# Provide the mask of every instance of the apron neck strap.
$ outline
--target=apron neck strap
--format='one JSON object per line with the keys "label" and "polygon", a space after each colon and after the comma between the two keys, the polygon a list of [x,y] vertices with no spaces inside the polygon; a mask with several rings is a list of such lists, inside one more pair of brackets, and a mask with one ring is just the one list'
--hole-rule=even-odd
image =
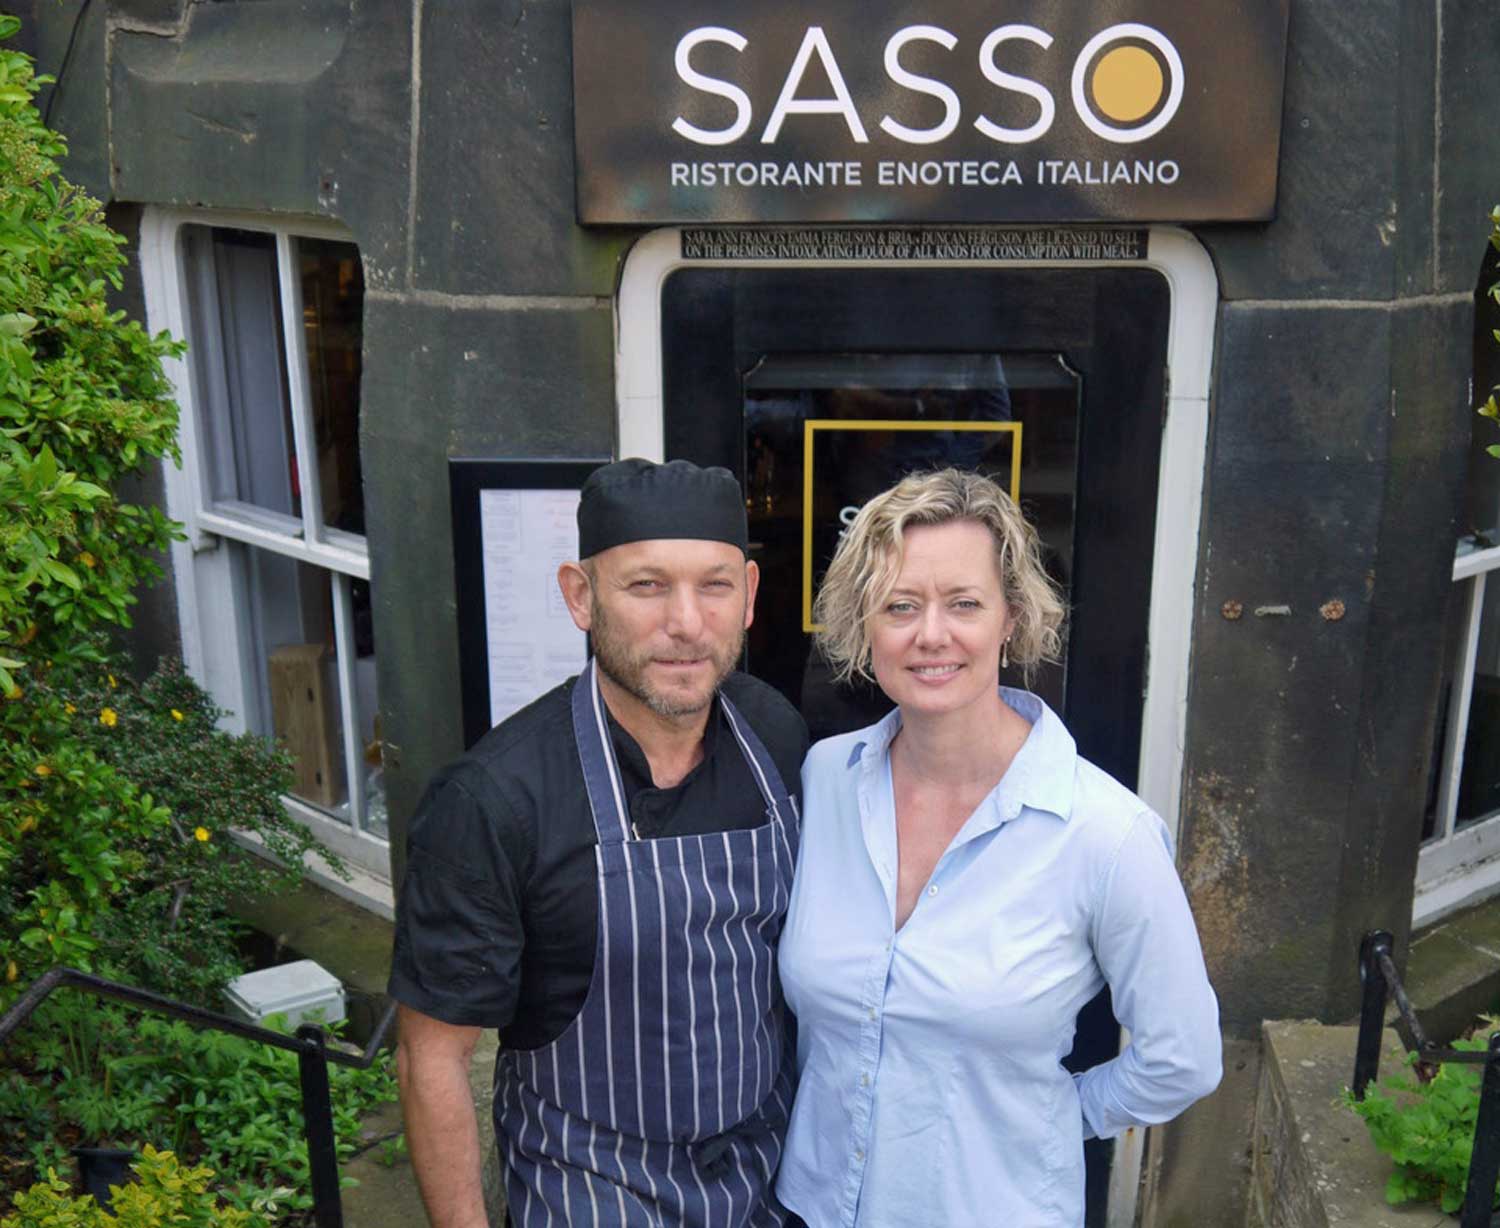
{"label": "apron neck strap", "polygon": [[629,818],[623,783],[609,731],[608,715],[598,683],[596,663],[591,659],[575,682],[572,693],[572,716],[574,732],[596,832],[601,845],[622,842],[630,838]]}
{"label": "apron neck strap", "polygon": [[787,821],[793,813],[786,785],[769,752],[746,720],[731,701],[721,691],[719,698],[727,723],[734,735],[768,806],[773,807],[783,821]]}

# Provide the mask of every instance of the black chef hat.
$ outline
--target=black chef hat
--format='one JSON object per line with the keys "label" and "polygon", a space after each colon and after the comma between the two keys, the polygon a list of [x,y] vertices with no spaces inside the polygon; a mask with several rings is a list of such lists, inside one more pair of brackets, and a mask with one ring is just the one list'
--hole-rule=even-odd
{"label": "black chef hat", "polygon": [[722,541],[747,551],[748,539],[745,503],[737,479],[722,467],[703,468],[682,459],[660,464],[629,457],[594,471],[583,484],[577,518],[579,533],[579,557],[585,559],[617,545],[652,539],[688,539]]}

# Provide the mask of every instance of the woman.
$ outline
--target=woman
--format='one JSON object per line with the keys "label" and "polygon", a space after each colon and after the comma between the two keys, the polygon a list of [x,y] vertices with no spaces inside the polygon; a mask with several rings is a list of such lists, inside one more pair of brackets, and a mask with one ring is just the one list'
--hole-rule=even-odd
{"label": "woman", "polygon": [[[1026,669],[1059,655],[1062,605],[1040,565],[1037,537],[1008,495],[986,478],[952,469],[908,478],[865,505],[840,545],[817,599],[821,646],[842,677],[871,676],[898,707],[877,725],[816,744],[803,767],[806,820],[779,965],[788,1003],[797,1016],[800,1083],[778,1183],[779,1198],[813,1228],[936,1225],[1056,1228],[1083,1224],[1083,1139],[1167,1120],[1218,1085],[1221,1066],[1217,1009],[1163,823],[1137,796],[1081,758],[1060,719],[1034,694],[998,686],[999,671],[1013,660]],[[1075,1078],[1063,1070],[1078,1010],[1107,983],[1131,1041],[1118,1057]]]}

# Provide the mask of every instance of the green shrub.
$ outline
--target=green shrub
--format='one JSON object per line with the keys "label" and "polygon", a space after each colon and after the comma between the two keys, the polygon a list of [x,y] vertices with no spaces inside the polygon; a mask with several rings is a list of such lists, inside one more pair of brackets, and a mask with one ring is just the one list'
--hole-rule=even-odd
{"label": "green shrub", "polygon": [[[221,714],[179,668],[164,666],[140,687],[130,680],[102,632],[126,624],[137,586],[161,574],[153,558],[179,531],[157,508],[131,506],[112,493],[126,475],[175,452],[176,409],[160,360],[182,348],[164,333],[154,338],[105,302],[108,287],[120,287],[124,240],[104,224],[98,205],[58,172],[65,142],[45,127],[32,101],[38,85],[29,58],[0,45],[0,508],[0,795],[0,1000],[52,964],[74,964],[195,1001],[209,1001],[239,967],[229,901],[286,888],[296,881],[304,854],[317,846],[306,828],[289,820],[278,799],[290,780],[286,755],[257,738],[231,738],[214,728]],[[256,834],[289,868],[230,861],[230,826]],[[16,33],[17,19],[0,15],[0,41]]]}
{"label": "green shrub", "polygon": [[[342,867],[280,804],[291,777],[287,755],[259,737],[233,737],[216,728],[222,714],[176,664],[164,664],[143,683],[132,679],[106,633],[129,624],[137,587],[161,576],[155,557],[181,533],[157,508],[133,506],[116,495],[123,478],[176,452],[176,409],[161,361],[182,347],[165,334],[154,337],[107,305],[106,293],[121,286],[124,240],[105,224],[98,204],[59,174],[65,142],[45,127],[32,102],[39,84],[28,58],[0,44],[0,838],[0,1009],[49,966],[65,963],[216,1008],[224,980],[243,970],[230,903],[295,884],[306,852],[317,849],[336,870]],[[278,1184],[307,1185],[295,1058],[246,1042],[165,1025],[67,991],[52,998],[8,1044],[0,1077],[0,1187],[63,1165],[71,1142],[176,1143],[178,1154],[215,1167],[244,1218],[216,1209],[205,1170],[177,1171],[175,1158],[153,1161],[141,1195],[126,1191],[119,1223],[250,1223],[309,1199]],[[394,1094],[388,1070],[332,1073],[343,1149],[349,1150],[359,1111]],[[3,1227],[101,1222],[47,1181]],[[286,868],[233,854],[230,827],[255,834]],[[18,21],[0,15],[0,41],[16,33]]]}
{"label": "green shrub", "polygon": [[[164,661],[144,683],[136,683],[120,665],[79,662],[42,671],[23,705],[0,706],[0,797],[13,803],[0,809],[0,967],[14,990],[54,964],[70,964],[212,1007],[225,980],[244,970],[237,944],[240,928],[231,915],[233,901],[286,891],[298,883],[303,856],[315,850],[339,873],[344,865],[288,814],[280,799],[292,780],[287,753],[254,735],[232,736],[216,727],[221,712],[176,662]],[[231,827],[256,835],[282,864],[236,853],[228,835]]]}
{"label": "green shrub", "polygon": [[[120,288],[124,240],[104,223],[99,204],[58,173],[66,142],[44,126],[32,100],[38,86],[29,57],[0,46],[0,503],[7,511],[0,523],[0,691],[20,700],[25,670],[78,648],[78,634],[100,624],[127,625],[136,586],[161,574],[152,554],[166,547],[178,530],[156,508],[127,504],[110,493],[117,480],[150,460],[176,454],[177,411],[160,359],[182,350],[166,333],[154,337],[106,303],[107,288]],[[20,26],[17,18],[0,15],[0,39],[10,38]]]}
{"label": "green shrub", "polygon": [[0,1228],[161,1228],[165,1225],[199,1228],[259,1228],[268,1221],[260,1208],[242,1209],[221,1206],[209,1185],[214,1173],[206,1167],[182,1167],[172,1152],[147,1147],[141,1159],[132,1165],[139,1181],[112,1188],[114,1215],[105,1212],[92,1197],[72,1197],[69,1184],[50,1172],[47,1180],[16,1197],[13,1212],[0,1220]]}
{"label": "green shrub", "polygon": [[[1386,1200],[1393,1204],[1424,1200],[1438,1203],[1444,1212],[1457,1212],[1464,1200],[1484,1066],[1449,1062],[1442,1065],[1430,1083],[1406,1077],[1392,1077],[1368,1088],[1363,1102],[1346,1093],[1346,1102],[1364,1121],[1376,1146],[1396,1162],[1386,1188]],[[1488,1046],[1484,1040],[1459,1040],[1452,1046],[1458,1050],[1482,1051]]]}
{"label": "green shrub", "polygon": [[[154,338],[106,304],[107,288],[121,285],[123,239],[104,225],[99,205],[58,173],[65,142],[44,126],[32,100],[38,86],[29,58],[0,45],[0,508],[0,756],[0,1005],[7,985],[54,962],[90,966],[100,939],[94,923],[125,884],[144,868],[140,846],[158,840],[171,818],[163,805],[74,738],[79,723],[49,691],[49,677],[69,678],[106,659],[99,628],[127,624],[137,585],[160,574],[154,556],[177,532],[158,509],[133,506],[115,497],[111,487],[144,464],[175,453],[176,410],[160,360],[180,347],[165,335]],[[0,15],[0,40],[16,33],[18,20]]]}
{"label": "green shrub", "polygon": [[[67,993],[52,998],[24,1032],[23,1067],[0,1078],[0,1141],[0,1154],[15,1164],[33,1163],[39,1173],[56,1163],[56,1139],[72,1136],[94,1144],[142,1149],[153,1142],[216,1170],[220,1195],[232,1205],[248,1210],[273,1204],[292,1214],[312,1207],[297,1061],[295,1054],[227,1034],[209,1031]],[[368,1070],[329,1066],[334,1131],[340,1161],[350,1159],[360,1144],[360,1120],[373,1108],[396,1099],[390,1053],[383,1053]]]}
{"label": "green shrub", "polygon": [[[172,662],[136,683],[107,634],[127,625],[137,586],[161,576],[155,559],[181,531],[154,507],[136,507],[114,493],[132,472],[176,454],[177,411],[161,360],[182,350],[166,333],[153,337],[107,305],[107,289],[120,287],[124,240],[105,225],[99,205],[59,173],[66,142],[44,126],[31,101],[39,83],[26,56],[0,45],[0,752],[0,1010],[53,964],[69,964],[217,1009],[222,983],[243,970],[231,902],[296,886],[308,850],[343,868],[280,803],[291,782],[290,759],[270,742],[216,729],[223,712]],[[0,1081],[0,1187],[26,1173],[49,1178],[26,1192],[0,1228],[86,1224],[254,1224],[311,1206],[296,1056],[217,1033],[200,1033],[66,991],[51,998],[7,1045]],[[76,1141],[145,1147],[141,1184],[121,1192],[112,1222],[51,1177]],[[385,1059],[370,1072],[331,1070],[340,1153],[352,1152],[362,1111],[396,1097]],[[234,854],[230,828],[256,835],[283,865]],[[0,41],[15,34],[18,19],[0,15]],[[209,1167],[234,1211],[216,1206]],[[176,1154],[209,1168],[178,1169]]]}
{"label": "green shrub", "polygon": [[[231,736],[215,726],[220,711],[176,663],[165,663],[143,683],[82,660],[42,671],[25,707],[0,708],[0,792],[10,785],[19,805],[0,814],[0,953],[15,980],[0,989],[1,1002],[52,963],[71,963],[220,1010],[222,982],[243,970],[229,905],[234,897],[276,890],[296,881],[302,854],[317,845],[305,828],[291,820],[279,800],[291,777],[286,755],[254,736]],[[10,1074],[0,1077],[0,1167],[14,1178],[68,1165],[67,1144],[170,1145],[179,1154],[216,1169],[230,1203],[245,1209],[270,1199],[292,1214],[310,1205],[296,1058],[254,1043],[135,1015],[83,995],[61,990],[7,1045]],[[360,1114],[395,1097],[385,1059],[373,1071],[330,1070],[341,1155],[353,1150]],[[285,869],[234,851],[227,836],[230,824],[256,833],[285,860]]]}
{"label": "green shrub", "polygon": [[[75,963],[173,996],[215,1007],[222,982],[242,971],[232,902],[287,891],[297,884],[304,855],[316,851],[338,873],[344,865],[288,814],[280,799],[292,783],[287,753],[255,735],[232,736],[216,727],[222,713],[176,661],[165,661],[141,684],[122,671],[85,662],[44,671],[24,710],[0,708],[0,797],[9,785],[17,800],[8,841],[0,817],[0,916],[30,917],[31,944],[17,943],[15,929],[0,919],[0,961],[15,960],[20,980],[29,979],[53,963]],[[255,835],[281,864],[236,853],[229,828]],[[74,940],[61,931],[64,906],[71,904]],[[36,914],[48,908],[47,926]]]}

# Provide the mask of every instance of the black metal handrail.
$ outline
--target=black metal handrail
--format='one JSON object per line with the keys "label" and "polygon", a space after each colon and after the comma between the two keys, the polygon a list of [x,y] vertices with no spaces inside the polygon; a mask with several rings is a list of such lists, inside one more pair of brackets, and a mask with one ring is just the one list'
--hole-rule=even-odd
{"label": "black metal handrail", "polygon": [[1388,931],[1371,931],[1361,941],[1359,963],[1362,997],[1352,1090],[1355,1100],[1363,1100],[1369,1084],[1377,1077],[1387,1001],[1392,997],[1415,1047],[1418,1068],[1429,1078],[1442,1061],[1485,1065],[1465,1195],[1460,1214],[1460,1228],[1489,1228],[1497,1180],[1500,1176],[1500,1030],[1491,1034],[1485,1050],[1461,1050],[1440,1046],[1427,1037],[1407,994],[1392,957],[1394,938]]}
{"label": "black metal handrail", "polygon": [[298,1057],[305,1137],[307,1142],[315,1224],[320,1228],[342,1228],[343,1222],[328,1070],[329,1063],[360,1069],[369,1068],[379,1052],[395,1014],[395,1002],[389,1004],[363,1052],[355,1053],[328,1047],[325,1031],[315,1024],[302,1024],[292,1036],[171,999],[156,993],[102,978],[70,967],[55,967],[36,980],[0,1019],[0,1047],[55,989],[66,986],[183,1020],[193,1026],[225,1032],[295,1053]]}

